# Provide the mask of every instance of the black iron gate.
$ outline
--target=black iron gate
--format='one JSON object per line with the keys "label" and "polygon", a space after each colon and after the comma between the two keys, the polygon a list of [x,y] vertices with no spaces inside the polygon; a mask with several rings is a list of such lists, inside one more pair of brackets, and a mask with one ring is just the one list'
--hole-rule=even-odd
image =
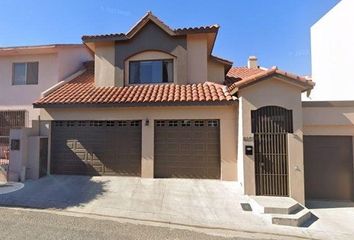
{"label": "black iron gate", "polygon": [[9,169],[9,141],[10,129],[21,128],[27,126],[28,118],[28,112],[25,110],[9,110],[7,111],[0,111],[0,174],[7,174],[7,173]]}
{"label": "black iron gate", "polygon": [[254,135],[255,161],[256,195],[282,196],[288,196],[288,160],[287,137],[287,133],[292,133],[293,131],[292,111],[276,106],[267,106],[251,112],[252,122],[252,132]]}

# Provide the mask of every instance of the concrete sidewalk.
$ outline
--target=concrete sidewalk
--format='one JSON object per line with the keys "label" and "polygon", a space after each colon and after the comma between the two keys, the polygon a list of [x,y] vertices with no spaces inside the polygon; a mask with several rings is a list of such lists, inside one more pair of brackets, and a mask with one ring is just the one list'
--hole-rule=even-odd
{"label": "concrete sidewalk", "polygon": [[240,204],[248,202],[249,198],[241,194],[241,189],[238,183],[213,180],[167,179],[149,179],[122,177],[94,177],[72,176],[49,176],[36,181],[28,181],[22,189],[12,193],[0,195],[0,204],[10,206],[21,206],[37,208],[56,209],[79,213],[151,221],[212,228],[231,229],[239,231],[268,233],[322,239],[351,239],[354,234],[354,229],[342,228],[338,226],[326,230],[324,223],[313,224],[307,228],[297,228],[273,225],[251,212],[243,211]]}

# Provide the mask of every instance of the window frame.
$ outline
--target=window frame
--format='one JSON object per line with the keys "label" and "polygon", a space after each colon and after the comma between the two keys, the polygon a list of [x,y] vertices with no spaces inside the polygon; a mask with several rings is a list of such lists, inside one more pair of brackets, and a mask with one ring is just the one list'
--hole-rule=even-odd
{"label": "window frame", "polygon": [[[128,61],[128,71],[129,75],[128,80],[128,84],[131,85],[150,84],[169,84],[174,82],[174,59],[172,58],[166,58],[162,59],[150,59],[134,60]],[[171,63],[172,70],[171,71],[171,81],[163,82],[149,82],[145,83],[139,82],[131,82],[131,75],[132,77],[131,70],[131,64],[134,63],[139,63],[142,62],[167,62]],[[162,72],[161,74],[163,74]]]}
{"label": "window frame", "polygon": [[[39,61],[30,61],[28,62],[13,62],[12,65],[12,86],[19,86],[34,85],[38,85],[39,81]],[[25,82],[23,83],[16,83],[15,78],[15,66],[18,64],[24,64],[25,68]],[[37,66],[37,78],[35,83],[30,83],[29,79],[28,78],[28,65],[31,64],[36,64]]]}

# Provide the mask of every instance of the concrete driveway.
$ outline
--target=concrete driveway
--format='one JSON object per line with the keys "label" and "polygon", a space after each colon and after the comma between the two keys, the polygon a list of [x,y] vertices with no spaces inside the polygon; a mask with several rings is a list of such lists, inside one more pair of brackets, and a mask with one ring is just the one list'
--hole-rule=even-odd
{"label": "concrete driveway", "polygon": [[[22,189],[15,192],[0,195],[0,205],[13,206],[20,206],[50,209],[56,209],[85,214],[90,214],[133,219],[213,228],[232,229],[239,231],[255,232],[318,238],[323,239],[328,235],[332,239],[336,238],[341,239],[350,238],[354,231],[346,228],[342,231],[339,227],[332,226],[330,230],[324,228],[324,224],[320,222],[312,230],[312,225],[307,228],[298,228],[273,225],[251,212],[243,211],[240,205],[249,201],[248,196],[242,195],[239,183],[214,180],[168,179],[148,179],[124,177],[96,177],[74,176],[49,176],[35,181],[27,181]],[[324,222],[330,225],[330,220]],[[322,214],[325,218],[329,218]]]}

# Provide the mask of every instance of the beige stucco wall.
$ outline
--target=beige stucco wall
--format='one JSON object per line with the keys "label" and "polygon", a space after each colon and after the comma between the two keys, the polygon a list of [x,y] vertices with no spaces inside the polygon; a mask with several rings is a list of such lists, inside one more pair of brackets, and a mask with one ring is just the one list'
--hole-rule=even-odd
{"label": "beige stucco wall", "polygon": [[[237,142],[237,105],[231,106],[221,106],[175,107],[138,107],[126,108],[88,108],[66,109],[46,109],[41,110],[41,119],[44,120],[129,120],[142,120],[142,177],[151,178],[154,176],[153,170],[154,148],[154,120],[163,119],[220,119],[221,169],[221,180],[235,181],[237,178],[236,160]],[[145,126],[145,119],[149,119],[149,126]]]}
{"label": "beige stucco wall", "polygon": [[225,68],[223,64],[210,60],[208,62],[208,81],[223,84],[223,83],[225,79]]}
{"label": "beige stucco wall", "polygon": [[188,71],[188,83],[199,83],[207,81],[208,77],[208,67],[207,44],[207,40],[206,35],[199,34],[187,35],[187,59],[188,63],[187,67]]}
{"label": "beige stucco wall", "polygon": [[300,89],[294,86],[277,79],[268,79],[243,89],[239,90],[239,128],[241,141],[239,141],[238,166],[240,172],[239,181],[241,182],[245,194],[255,195],[255,174],[254,155],[250,156],[245,155],[243,151],[245,145],[254,145],[253,140],[243,139],[244,137],[253,139],[253,135],[251,131],[251,110],[255,110],[261,107],[274,105],[293,110],[293,122],[294,134],[288,134],[289,184],[289,196],[304,204],[304,183],[303,150],[302,105],[301,107],[301,93]]}
{"label": "beige stucco wall", "polygon": [[130,61],[147,60],[156,60],[169,59],[173,59],[173,79],[174,83],[178,83],[178,78],[177,71],[175,70],[177,67],[176,61],[176,57],[172,55],[159,51],[146,51],[139,53],[129,58],[125,61],[125,65],[124,69],[125,73],[124,72],[125,81],[125,85],[129,85],[129,63]]}
{"label": "beige stucco wall", "polygon": [[354,103],[353,106],[343,106],[313,107],[303,107],[303,117],[304,131],[304,135],[354,135]]}
{"label": "beige stucco wall", "polygon": [[97,87],[116,86],[121,86],[123,85],[123,81],[116,81],[115,57],[115,46],[113,43],[109,44],[108,44],[100,46],[96,46],[95,55],[95,84]]}

